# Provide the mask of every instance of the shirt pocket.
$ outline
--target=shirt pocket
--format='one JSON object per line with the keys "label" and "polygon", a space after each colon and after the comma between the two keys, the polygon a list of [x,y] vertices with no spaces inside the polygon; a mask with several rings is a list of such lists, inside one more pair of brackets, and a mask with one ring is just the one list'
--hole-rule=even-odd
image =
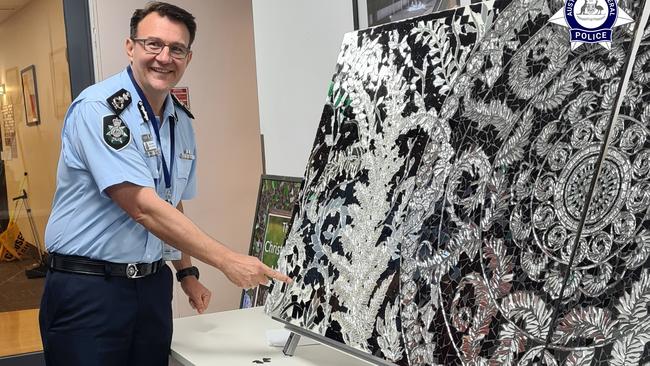
{"label": "shirt pocket", "polygon": [[176,168],[176,173],[178,178],[181,179],[188,179],[191,171],[194,160],[190,159],[183,159],[181,158],[177,160],[175,170]]}

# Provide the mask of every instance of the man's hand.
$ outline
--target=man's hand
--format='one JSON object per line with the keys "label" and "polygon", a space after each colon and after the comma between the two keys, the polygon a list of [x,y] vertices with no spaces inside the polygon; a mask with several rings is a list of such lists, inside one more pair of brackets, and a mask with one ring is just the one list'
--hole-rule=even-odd
{"label": "man's hand", "polygon": [[202,285],[196,277],[192,276],[187,276],[181,280],[181,287],[186,295],[188,296],[189,302],[193,309],[195,309],[201,315],[207,308],[210,302],[211,296],[211,292],[206,287]]}
{"label": "man's hand", "polygon": [[293,282],[289,277],[279,272],[272,269],[264,264],[257,258],[252,256],[244,255],[231,251],[226,260],[224,260],[221,270],[232,283],[243,288],[251,288],[261,284],[266,286],[271,278],[287,283]]}

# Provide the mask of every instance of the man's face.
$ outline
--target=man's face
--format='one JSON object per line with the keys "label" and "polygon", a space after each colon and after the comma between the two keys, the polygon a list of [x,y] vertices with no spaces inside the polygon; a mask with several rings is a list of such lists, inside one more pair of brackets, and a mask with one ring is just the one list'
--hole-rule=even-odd
{"label": "man's face", "polygon": [[[127,39],[126,50],[130,60],[134,76],[148,98],[154,98],[164,96],[178,83],[191,59],[191,51],[185,59],[178,59],[171,57],[169,47],[165,47],[158,55],[146,52],[142,43]],[[167,44],[180,44],[188,48],[190,36],[188,29],[183,23],[177,22],[161,16],[153,11],[142,19],[137,28],[137,39],[155,38]]]}

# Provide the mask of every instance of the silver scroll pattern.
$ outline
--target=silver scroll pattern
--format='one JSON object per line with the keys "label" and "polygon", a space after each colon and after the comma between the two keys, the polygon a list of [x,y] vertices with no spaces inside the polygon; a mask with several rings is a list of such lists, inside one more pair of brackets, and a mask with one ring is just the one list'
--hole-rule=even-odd
{"label": "silver scroll pattern", "polygon": [[[615,28],[611,49],[586,44],[571,52],[567,30],[547,21],[564,3],[552,0],[517,0],[486,2],[353,33],[345,36],[305,176],[305,181],[279,266],[295,280],[291,285],[274,285],[265,306],[268,314],[396,365],[632,365],[649,363],[650,306],[650,222],[650,83],[650,39],[644,38],[632,64],[633,69],[616,123],[609,120],[622,79],[634,25]],[[635,19],[641,3],[621,0],[618,5]],[[587,208],[586,195],[593,178],[597,186]],[[601,155],[607,133],[611,139]],[[597,177],[594,167],[603,165]]]}

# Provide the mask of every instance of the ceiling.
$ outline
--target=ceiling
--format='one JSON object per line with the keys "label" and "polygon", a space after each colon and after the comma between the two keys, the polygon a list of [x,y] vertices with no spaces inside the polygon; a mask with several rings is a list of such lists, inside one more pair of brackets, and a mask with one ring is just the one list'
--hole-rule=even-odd
{"label": "ceiling", "polygon": [[27,4],[31,0],[0,0],[0,23],[1,23],[15,12]]}

